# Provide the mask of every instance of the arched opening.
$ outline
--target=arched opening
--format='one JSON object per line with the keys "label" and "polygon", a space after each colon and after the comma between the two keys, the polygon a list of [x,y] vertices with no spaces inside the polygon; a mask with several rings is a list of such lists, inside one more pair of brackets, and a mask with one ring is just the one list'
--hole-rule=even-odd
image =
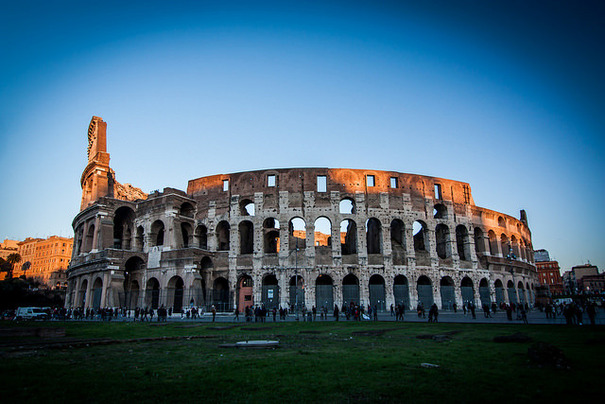
{"label": "arched opening", "polygon": [[341,252],[342,255],[350,255],[357,254],[357,229],[356,224],[353,220],[349,219],[344,219],[340,224],[340,230]]}
{"label": "arched opening", "polygon": [[192,204],[188,202],[184,202],[180,207],[179,212],[180,215],[186,217],[193,218],[195,210]]}
{"label": "arched opening", "polygon": [[447,219],[447,209],[445,205],[441,204],[436,204],[434,207],[433,214],[435,219]]}
{"label": "arched opening", "polygon": [[85,249],[84,247],[85,252],[91,252],[94,248],[93,244],[95,231],[95,227],[94,225],[90,225],[87,232],[85,242]]}
{"label": "arched opening", "polygon": [[444,259],[451,257],[450,244],[449,242],[450,240],[449,228],[443,224],[437,225],[435,230],[436,244],[436,248],[437,254],[439,258]]}
{"label": "arched opening", "polygon": [[418,304],[423,306],[427,310],[434,302],[432,284],[430,279],[427,276],[423,275],[418,278],[417,284]]}
{"label": "arched opening", "polygon": [[487,304],[488,308],[491,304],[491,300],[489,286],[488,280],[486,278],[482,278],[480,281],[479,286],[479,293],[482,306],[486,306]]}
{"label": "arched opening", "polygon": [[525,292],[525,288],[522,282],[520,281],[519,280],[517,287],[518,295],[520,304],[524,305],[527,301],[526,295]]}
{"label": "arched opening", "polygon": [[188,248],[192,246],[192,240],[193,236],[192,227],[189,223],[181,223],[181,230],[182,244],[183,248]]}
{"label": "arched opening", "polygon": [[207,250],[208,248],[207,239],[207,235],[208,231],[206,226],[202,225],[201,225],[199,226],[198,226],[195,232],[195,241],[196,243],[199,248]]}
{"label": "arched opening", "polygon": [[341,214],[354,214],[355,212],[355,202],[350,198],[345,198],[340,201],[339,208],[340,215]]}
{"label": "arched opening", "polygon": [[253,281],[251,277],[247,275],[240,276],[238,283],[238,310],[242,312],[248,307],[252,307],[254,305],[253,294]]}
{"label": "arched opening", "polygon": [[277,254],[280,250],[280,226],[279,221],[273,218],[266,218],[263,224],[264,242],[264,252],[267,254]]}
{"label": "arched opening", "polygon": [[139,251],[143,251],[144,247],[144,229],[142,226],[138,226],[137,229],[136,238],[135,243],[136,241],[136,250]]}
{"label": "arched opening", "polygon": [[154,247],[155,246],[163,246],[164,244],[164,238],[165,228],[164,224],[161,220],[157,220],[152,224],[151,229],[151,239]]}
{"label": "arched opening", "polygon": [[463,303],[467,303],[470,302],[475,303],[474,296],[474,288],[472,280],[468,277],[464,277],[461,282],[461,292]]}
{"label": "arched opening", "polygon": [[512,236],[511,237],[511,250],[512,254],[511,259],[519,259],[520,256],[519,247],[516,237],[514,235]]}
{"label": "arched opening", "polygon": [[279,308],[279,288],[277,278],[273,273],[264,277],[262,283],[262,301],[268,311],[274,308]]}
{"label": "arched opening", "polygon": [[244,255],[253,253],[254,242],[254,238],[253,223],[247,220],[240,222],[239,226],[240,244],[240,254]]}
{"label": "arched opening", "polygon": [[370,303],[372,307],[380,311],[384,311],[386,308],[385,279],[381,276],[376,274],[370,277],[369,282],[369,291]]}
{"label": "arched opening", "polygon": [[427,228],[425,223],[421,221],[414,221],[413,226],[414,248],[415,252],[427,251],[428,245],[429,245],[428,240],[428,233]]}
{"label": "arched opening", "polygon": [[484,239],[484,233],[480,228],[476,227],[475,226],[474,233],[474,238],[475,250],[477,254],[483,254],[485,250]]}
{"label": "arched opening", "polygon": [[173,312],[177,313],[181,313],[183,307],[184,287],[184,283],[181,277],[175,276],[169,280],[168,285],[167,291],[168,293],[167,306],[172,306]]}
{"label": "arched opening", "polygon": [[332,243],[331,232],[331,222],[325,217],[318,217],[314,224],[314,229],[315,261],[317,265],[328,265],[332,263],[332,254],[331,247]]}
{"label": "arched opening", "polygon": [[446,276],[441,279],[440,283],[441,301],[443,310],[453,310],[453,305],[456,301],[455,296],[455,285],[453,280],[450,276]]}
{"label": "arched opening", "polygon": [[222,277],[218,277],[213,284],[213,294],[212,292],[213,300],[213,304],[217,311],[230,311],[229,298],[229,290],[228,281]]}
{"label": "arched opening", "polygon": [[250,200],[249,199],[245,199],[240,202],[240,212],[241,216],[255,216],[255,207],[254,203]]}
{"label": "arched opening", "polygon": [[390,230],[391,236],[392,258],[394,265],[405,265],[405,253],[406,249],[405,238],[405,229],[403,221],[399,219],[394,219],[391,223]]}
{"label": "arched opening", "polygon": [[135,215],[133,210],[129,207],[124,206],[117,209],[114,214],[113,231],[113,248],[118,249],[130,250],[132,243],[132,237],[134,225],[134,219]]}
{"label": "arched opening", "polygon": [[381,223],[378,219],[374,218],[369,218],[366,223],[367,252],[369,254],[382,254],[382,228]]}
{"label": "arched opening", "polygon": [[343,278],[343,303],[348,306],[352,303],[358,306],[360,305],[360,293],[359,282],[358,278],[354,275],[350,273]]}
{"label": "arched opening", "polygon": [[491,229],[489,232],[488,230],[489,247],[490,255],[493,256],[497,256],[498,254],[497,238],[495,234]]}
{"label": "arched opening", "polygon": [[139,301],[139,295],[140,287],[135,277],[145,271],[145,262],[140,258],[135,256],[128,259],[125,264],[124,277],[124,299],[120,299],[123,303],[124,307],[131,309],[140,306]]}
{"label": "arched opening", "polygon": [[517,296],[514,284],[510,279],[507,283],[507,291],[510,305],[511,304],[518,304]]}
{"label": "arched opening", "polygon": [[394,299],[396,305],[404,304],[404,309],[410,309],[409,294],[409,286],[407,278],[403,275],[397,275],[394,279],[393,289]]}
{"label": "arched opening", "polygon": [[289,223],[289,250],[306,249],[306,224],[304,220],[298,217],[292,218]]}
{"label": "arched opening", "polygon": [[469,242],[468,237],[468,232],[467,228],[463,225],[458,225],[456,228],[456,238],[457,250],[460,260],[466,261],[470,260]]}
{"label": "arched opening", "polygon": [[504,295],[504,289],[502,281],[499,279],[494,282],[495,294],[496,302],[498,306],[505,302]]}
{"label": "arched opening", "polygon": [[81,282],[79,293],[79,301],[77,302],[77,306],[82,308],[85,306],[86,300],[86,294],[88,286],[88,282],[86,279]]}
{"label": "arched opening", "polygon": [[498,226],[505,228],[506,227],[506,223],[504,218],[500,216],[498,218]]}
{"label": "arched opening", "polygon": [[302,276],[296,275],[290,278],[289,285],[290,289],[289,292],[290,302],[289,300],[291,310],[295,310],[297,311],[302,308],[305,303],[304,282]]}
{"label": "arched opening", "polygon": [[510,259],[512,259],[510,245],[508,238],[505,234],[501,234],[501,249],[503,257]]}
{"label": "arched opening", "polygon": [[147,281],[146,290],[146,305],[154,309],[156,309],[159,307],[160,289],[159,281],[155,278],[151,278]]}
{"label": "arched opening", "polygon": [[222,251],[228,251],[230,248],[230,224],[226,221],[222,221],[218,223],[216,230],[217,244],[217,250]]}
{"label": "arched opening", "polygon": [[103,283],[100,277],[94,281],[92,291],[92,306],[95,310],[100,308],[101,306]]}
{"label": "arched opening", "polygon": [[316,307],[318,310],[323,307],[326,307],[329,311],[334,307],[333,294],[333,282],[331,277],[324,274],[322,274],[317,277],[316,282]]}

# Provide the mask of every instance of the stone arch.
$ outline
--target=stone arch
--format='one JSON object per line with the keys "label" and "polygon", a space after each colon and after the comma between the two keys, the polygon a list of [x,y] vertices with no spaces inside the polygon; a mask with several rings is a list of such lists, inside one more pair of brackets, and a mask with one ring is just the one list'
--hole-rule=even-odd
{"label": "stone arch", "polygon": [[527,300],[525,292],[525,288],[522,281],[519,281],[517,286],[517,290],[519,301],[520,304],[523,305],[527,302]]}
{"label": "stone arch", "polygon": [[396,275],[394,279],[393,288],[393,292],[395,304],[399,305],[403,304],[405,310],[410,308],[409,291],[409,285],[407,277],[403,275]]}
{"label": "stone arch", "polygon": [[324,274],[320,274],[316,279],[316,302],[315,306],[318,310],[323,307],[326,307],[329,311],[334,307],[333,286],[333,282],[332,278],[328,275]]}
{"label": "stone arch", "polygon": [[78,308],[79,307],[84,307],[86,302],[86,296],[88,285],[88,281],[87,279],[83,279],[80,285],[79,294],[79,299],[77,303]]}
{"label": "stone arch", "polygon": [[274,308],[279,308],[280,296],[278,282],[277,277],[273,274],[269,274],[264,276],[262,282],[262,302],[265,306],[267,310],[271,310]]}
{"label": "stone arch", "polygon": [[306,248],[306,224],[303,218],[297,217],[293,217],[289,222],[289,249],[291,250],[302,249]]}
{"label": "stone arch", "polygon": [[124,280],[123,284],[124,288],[124,297],[123,301],[124,305],[128,310],[139,306],[140,287],[138,282],[135,278],[145,270],[145,262],[139,256],[132,256],[125,262],[124,269]]}
{"label": "stone arch", "polygon": [[439,203],[435,205],[434,206],[433,215],[435,219],[447,219],[448,215],[447,207],[443,204]]}
{"label": "stone arch", "polygon": [[252,254],[254,249],[254,227],[252,221],[245,220],[240,222],[238,227],[240,239],[240,254],[244,255],[248,254]]}
{"label": "stone arch", "polygon": [[456,228],[456,242],[458,255],[460,260],[465,261],[469,261],[471,257],[470,256],[470,251],[469,249],[470,245],[468,237],[469,237],[467,228],[463,225],[457,225]]}
{"label": "stone arch", "polygon": [[182,203],[179,209],[179,214],[186,217],[193,218],[194,216],[195,210],[194,206],[190,203],[189,202],[185,202],[183,203]]}
{"label": "stone arch", "polygon": [[452,310],[453,306],[456,302],[455,293],[455,285],[453,279],[449,276],[445,276],[441,278],[440,283],[441,305],[443,310]]}
{"label": "stone arch", "polygon": [[339,204],[339,213],[342,214],[355,214],[356,212],[355,205],[355,201],[351,198],[342,198]]}
{"label": "stone arch", "polygon": [[516,291],[514,284],[512,280],[507,281],[507,292],[510,304],[518,304],[517,296]]}
{"label": "stone arch", "polygon": [[340,224],[340,231],[341,253],[343,255],[350,255],[357,254],[357,227],[355,221],[351,219],[344,219]]}
{"label": "stone arch", "polygon": [[511,252],[510,243],[508,238],[506,234],[502,233],[500,239],[502,255],[507,258],[511,259]]}
{"label": "stone arch", "polygon": [[506,227],[506,223],[505,219],[501,216],[499,216],[498,219],[498,226],[501,227],[505,228]]}
{"label": "stone arch", "polygon": [[152,244],[152,246],[164,246],[165,236],[165,226],[162,220],[155,220],[151,226],[150,236]]}
{"label": "stone arch", "polygon": [[200,264],[200,268],[202,272],[208,271],[214,267],[213,262],[211,258],[207,256],[205,256],[201,259]]}
{"label": "stone arch", "polygon": [[230,226],[228,222],[223,220],[219,222],[216,228],[217,246],[217,250],[222,251],[228,251],[230,248]]}
{"label": "stone arch", "polygon": [[92,306],[94,309],[98,309],[101,307],[103,284],[101,277],[97,277],[93,283],[92,290]]}
{"label": "stone arch", "polygon": [[208,230],[206,226],[204,225],[200,225],[196,228],[195,233],[195,241],[197,245],[199,248],[207,250],[208,248]]}
{"label": "stone arch", "polygon": [[489,308],[491,304],[491,300],[488,280],[485,278],[481,278],[480,282],[479,283],[479,295],[482,306],[486,306]]}
{"label": "stone arch", "polygon": [[321,216],[316,219],[314,223],[314,243],[315,247],[331,247],[331,222],[326,216]]}
{"label": "stone arch", "polygon": [[253,283],[253,279],[247,274],[243,274],[245,275],[240,276],[237,283],[238,309],[241,313],[248,307],[254,307]]}
{"label": "stone arch", "polygon": [[478,227],[474,227],[474,238],[475,250],[477,254],[483,254],[485,251],[484,237],[484,233],[482,229]]}
{"label": "stone arch", "polygon": [[370,277],[369,282],[369,291],[370,305],[374,308],[376,308],[380,311],[385,311],[386,309],[385,279],[381,275],[375,274]]}
{"label": "stone arch", "polygon": [[493,256],[497,256],[498,254],[498,243],[496,235],[494,231],[490,230],[488,231],[489,247],[490,255]]}
{"label": "stone arch", "polygon": [[242,199],[239,204],[240,208],[240,215],[243,216],[255,216],[255,206],[254,202],[249,199]]}
{"label": "stone arch", "polygon": [[499,278],[494,282],[495,296],[496,300],[496,304],[499,306],[503,303],[505,302],[504,295],[504,287],[502,282]]}
{"label": "stone arch", "polygon": [[353,304],[359,306],[361,302],[360,301],[360,290],[359,279],[354,274],[350,273],[344,277],[342,282],[343,298],[343,303],[347,305]]}
{"label": "stone arch", "polygon": [[84,251],[87,252],[92,252],[95,246],[94,245],[95,226],[94,224],[90,224],[87,231],[84,246],[85,244]]}
{"label": "stone arch", "polygon": [[135,214],[131,207],[123,206],[115,210],[113,222],[113,248],[118,249],[130,250],[132,246],[132,238],[134,231],[134,222]]}
{"label": "stone arch", "polygon": [[179,276],[174,276],[168,281],[167,288],[168,296],[167,302],[167,306],[173,308],[173,313],[181,313],[183,307],[184,291],[184,284],[183,279]]}
{"label": "stone arch", "polygon": [[214,280],[213,285],[213,294],[212,292],[213,300],[213,304],[217,311],[231,311],[229,303],[229,285],[227,280],[223,277],[219,277]]}
{"label": "stone arch", "polygon": [[377,219],[372,217],[366,221],[366,228],[367,250],[367,254],[382,254],[382,227],[381,222]]}
{"label": "stone arch", "polygon": [[182,247],[184,248],[188,248],[192,246],[193,237],[193,233],[191,224],[182,222],[180,228],[181,226]]}
{"label": "stone arch", "polygon": [[143,226],[138,226],[136,232],[135,242],[136,244],[136,250],[141,251],[143,251],[144,247],[144,230]]}
{"label": "stone arch", "polygon": [[436,244],[436,248],[437,254],[439,258],[444,259],[451,257],[450,240],[450,234],[448,226],[444,224],[438,224],[435,230]]}
{"label": "stone arch", "polygon": [[304,280],[302,276],[296,274],[296,275],[291,277],[289,283],[290,290],[289,291],[289,302],[291,310],[295,310],[297,311],[302,308],[305,303],[305,297]]}
{"label": "stone arch", "polygon": [[275,254],[279,252],[280,248],[280,225],[278,220],[274,218],[266,218],[263,223],[263,236],[264,253],[269,254]]}
{"label": "stone arch", "polygon": [[403,221],[399,219],[393,219],[390,226],[391,240],[392,255],[393,265],[404,265],[405,263],[406,242],[405,233],[405,227]]}
{"label": "stone arch", "polygon": [[474,290],[474,286],[472,281],[468,276],[464,276],[462,280],[460,285],[461,293],[463,304],[465,304],[471,302],[475,305]]}
{"label": "stone arch", "polygon": [[519,246],[517,242],[517,238],[513,235],[512,234],[510,243],[511,245],[511,250],[512,254],[511,258],[516,260],[520,258]]}
{"label": "stone arch", "polygon": [[156,309],[159,307],[160,293],[160,283],[155,277],[151,277],[153,278],[148,279],[146,287],[146,305],[151,308]]}
{"label": "stone arch", "polygon": [[414,221],[413,226],[414,248],[415,252],[428,251],[429,246],[428,229],[426,224],[422,221]]}
{"label": "stone arch", "polygon": [[425,275],[421,275],[417,281],[417,286],[418,304],[423,306],[426,309],[430,307],[434,303],[432,283],[429,277]]}

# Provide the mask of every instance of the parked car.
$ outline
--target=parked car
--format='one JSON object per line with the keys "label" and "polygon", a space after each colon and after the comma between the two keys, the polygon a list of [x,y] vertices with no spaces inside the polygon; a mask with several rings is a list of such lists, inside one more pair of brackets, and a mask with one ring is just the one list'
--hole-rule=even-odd
{"label": "parked car", "polygon": [[50,317],[48,311],[46,308],[34,307],[19,307],[16,312],[15,316],[15,320],[46,320]]}

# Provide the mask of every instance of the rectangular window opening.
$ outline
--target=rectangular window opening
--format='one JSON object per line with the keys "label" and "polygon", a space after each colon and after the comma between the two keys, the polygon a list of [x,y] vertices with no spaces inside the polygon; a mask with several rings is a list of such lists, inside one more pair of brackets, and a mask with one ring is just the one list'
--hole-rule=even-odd
{"label": "rectangular window opening", "polygon": [[435,184],[434,189],[435,195],[435,199],[442,199],[441,186],[440,184]]}
{"label": "rectangular window opening", "polygon": [[375,176],[373,175],[367,175],[367,187],[374,187],[375,185]]}
{"label": "rectangular window opening", "polygon": [[270,187],[275,187],[276,185],[276,176],[274,175],[268,175],[267,178],[267,186]]}
{"label": "rectangular window opening", "polygon": [[325,176],[317,176],[317,192],[327,192],[327,177]]}
{"label": "rectangular window opening", "polygon": [[223,191],[225,191],[225,192],[229,190],[229,180],[223,180]]}
{"label": "rectangular window opening", "polygon": [[390,187],[395,189],[398,188],[398,178],[396,177],[391,177],[390,180]]}

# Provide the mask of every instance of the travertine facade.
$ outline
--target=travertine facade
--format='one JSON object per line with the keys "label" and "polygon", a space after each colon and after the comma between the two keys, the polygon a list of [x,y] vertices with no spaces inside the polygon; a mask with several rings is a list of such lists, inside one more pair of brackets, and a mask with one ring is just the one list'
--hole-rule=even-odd
{"label": "travertine facade", "polygon": [[[90,145],[89,153],[100,157],[89,161],[82,183],[83,188],[82,211],[74,218],[75,241],[74,252],[69,271],[68,306],[167,306],[178,310],[184,305],[215,305],[223,311],[254,304],[288,307],[305,304],[309,308],[354,302],[386,309],[392,304],[404,302],[408,309],[421,302],[427,307],[434,302],[444,309],[471,300],[478,304],[496,302],[533,302],[534,288],[538,283],[527,219],[523,210],[519,219],[474,205],[469,184],[435,177],[374,170],[316,168],[276,169],[210,176],[189,181],[187,192],[167,188],[144,197],[117,199],[110,185],[114,178],[105,148],[105,132]],[[95,128],[106,128],[105,122],[94,116]]]}

